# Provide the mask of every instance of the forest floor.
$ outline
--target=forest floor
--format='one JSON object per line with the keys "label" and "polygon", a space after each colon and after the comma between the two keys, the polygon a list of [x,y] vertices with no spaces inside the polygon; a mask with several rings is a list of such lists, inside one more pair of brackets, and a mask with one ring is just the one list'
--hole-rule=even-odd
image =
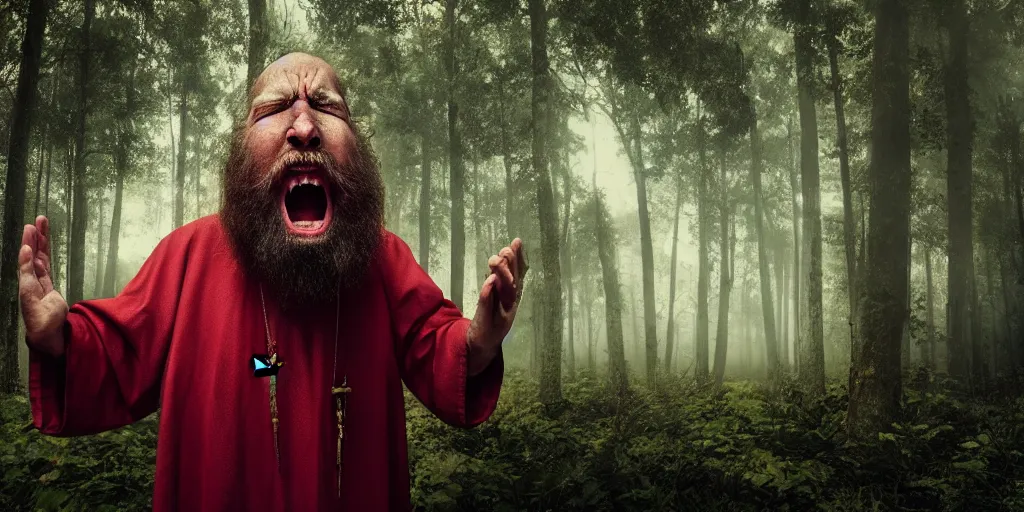
{"label": "forest floor", "polygon": [[[419,510],[512,511],[781,510],[1024,510],[1024,399],[994,391],[983,398],[970,398],[923,371],[907,377],[903,415],[893,423],[892,430],[866,442],[851,442],[844,434],[847,399],[845,385],[831,383],[825,396],[809,399],[790,381],[774,393],[751,381],[727,382],[722,390],[702,389],[678,379],[664,379],[656,392],[637,386],[621,404],[603,384],[586,372],[564,386],[564,402],[555,410],[547,410],[536,401],[536,383],[515,371],[508,373],[498,409],[488,423],[467,431],[447,427],[411,398],[408,405],[408,438],[414,503]],[[150,508],[157,428],[155,416],[110,433],[65,440],[22,431],[29,418],[25,396],[0,397],[0,510],[146,510]]]}

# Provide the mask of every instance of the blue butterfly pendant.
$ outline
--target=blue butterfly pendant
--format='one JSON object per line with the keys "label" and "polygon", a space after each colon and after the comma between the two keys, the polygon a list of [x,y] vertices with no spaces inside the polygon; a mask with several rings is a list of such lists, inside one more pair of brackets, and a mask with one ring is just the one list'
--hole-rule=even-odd
{"label": "blue butterfly pendant", "polygon": [[259,354],[254,354],[251,360],[251,364],[255,377],[261,377],[276,376],[283,363],[285,362],[277,360],[277,355],[270,356]]}

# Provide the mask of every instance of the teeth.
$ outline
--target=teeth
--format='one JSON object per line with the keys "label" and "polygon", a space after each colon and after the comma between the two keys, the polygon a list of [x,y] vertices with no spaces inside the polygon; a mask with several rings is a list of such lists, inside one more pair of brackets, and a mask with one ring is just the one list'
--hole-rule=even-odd
{"label": "teeth", "polygon": [[295,221],[291,223],[296,227],[302,229],[312,230],[320,228],[323,224],[323,220],[316,220],[314,221]]}
{"label": "teeth", "polygon": [[307,184],[311,184],[317,186],[322,186],[320,179],[314,176],[304,175],[301,177],[293,178],[290,182],[288,192],[291,192],[296,186]]}

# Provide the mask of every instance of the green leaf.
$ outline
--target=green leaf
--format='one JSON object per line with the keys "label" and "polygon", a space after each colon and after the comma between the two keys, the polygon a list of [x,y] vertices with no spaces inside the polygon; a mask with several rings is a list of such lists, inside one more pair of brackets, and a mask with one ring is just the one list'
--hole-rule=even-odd
{"label": "green leaf", "polygon": [[991,443],[991,439],[990,438],[987,434],[983,433],[977,436],[978,441],[983,445],[987,445]]}
{"label": "green leaf", "polygon": [[962,448],[968,449],[972,449],[980,447],[980,446],[977,442],[973,441],[969,441],[958,445]]}

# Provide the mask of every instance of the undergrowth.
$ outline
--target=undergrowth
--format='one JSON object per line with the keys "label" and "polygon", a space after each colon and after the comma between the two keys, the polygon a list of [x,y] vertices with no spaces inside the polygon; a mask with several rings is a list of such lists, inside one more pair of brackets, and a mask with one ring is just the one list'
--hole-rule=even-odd
{"label": "undergrowth", "polygon": [[[824,397],[808,397],[792,382],[783,382],[775,392],[750,381],[727,382],[720,391],[663,376],[656,391],[634,386],[623,401],[586,371],[564,386],[563,402],[547,409],[537,402],[536,383],[513,371],[507,376],[498,408],[489,421],[468,432],[447,427],[410,398],[407,408],[412,498],[417,509],[431,511],[475,511],[808,510],[1024,510],[1024,398],[971,398],[925,373],[908,380],[902,413],[888,431],[866,441],[855,442],[845,437],[846,386],[830,384]],[[29,409],[23,396],[0,397],[0,510],[146,510],[150,508],[157,427],[155,416],[117,431],[82,438],[60,439],[24,431]]]}

